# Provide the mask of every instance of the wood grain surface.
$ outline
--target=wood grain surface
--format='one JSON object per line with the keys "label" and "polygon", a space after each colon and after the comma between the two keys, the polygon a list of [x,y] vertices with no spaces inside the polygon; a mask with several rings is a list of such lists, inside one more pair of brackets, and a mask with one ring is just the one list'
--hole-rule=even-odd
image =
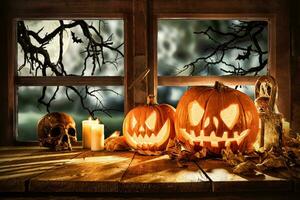
{"label": "wood grain surface", "polygon": [[122,192],[159,192],[163,191],[174,192],[208,192],[210,189],[210,184],[209,180],[205,175],[198,167],[195,163],[188,163],[186,168],[179,168],[175,161],[170,159],[167,155],[159,156],[145,156],[136,154],[130,166],[123,176],[122,181]]}
{"label": "wood grain surface", "polygon": [[293,191],[293,185],[291,181],[287,177],[277,176],[277,177],[264,174],[260,172],[256,172],[255,174],[247,176],[239,175],[232,173],[232,168],[226,163],[222,161],[218,160],[203,160],[197,163],[204,171],[209,177],[212,181],[212,192],[230,192],[237,191],[235,192],[248,191]]}
{"label": "wood grain surface", "polygon": [[35,192],[45,191],[50,192],[118,192],[118,184],[121,179],[123,174],[128,167],[131,161],[133,156],[133,152],[86,152],[78,157],[65,164],[65,165],[58,169],[54,169],[38,176],[32,179],[30,182],[29,190]]}
{"label": "wood grain surface", "polygon": [[41,150],[26,148],[24,149],[12,150],[8,150],[0,151],[0,158],[6,161],[0,163],[0,192],[25,192],[28,184],[28,180],[36,176],[49,170],[60,166],[74,158],[82,152],[76,151],[59,153],[46,150]]}
{"label": "wood grain surface", "polygon": [[272,171],[267,173],[258,172],[252,176],[245,176],[237,175],[232,173],[232,168],[222,161],[218,160],[203,160],[197,163],[191,162],[182,168],[177,165],[176,161],[169,159],[168,155],[154,156],[143,156],[130,151],[124,152],[95,152],[79,149],[78,148],[70,152],[53,152],[46,149],[30,148],[29,147],[23,148],[15,148],[0,149],[0,192],[69,193],[117,193],[121,194],[144,193],[158,194],[163,193],[184,193],[188,192],[197,193],[234,193],[239,194],[243,193],[260,192],[274,193],[278,192],[291,193],[299,192],[300,180],[298,176],[299,171],[295,171],[293,176],[289,171],[285,170]]}

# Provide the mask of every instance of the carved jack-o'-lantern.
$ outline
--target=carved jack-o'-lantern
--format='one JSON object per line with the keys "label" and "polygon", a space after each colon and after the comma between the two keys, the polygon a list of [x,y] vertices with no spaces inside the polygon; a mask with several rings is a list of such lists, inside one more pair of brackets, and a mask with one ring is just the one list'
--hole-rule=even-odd
{"label": "carved jack-o'-lantern", "polygon": [[186,146],[191,149],[199,149],[202,147],[206,147],[210,152],[218,154],[220,153],[222,148],[230,147],[234,151],[251,151],[254,143],[256,139],[259,127],[259,117],[255,106],[252,100],[245,94],[237,90],[232,89],[223,85],[223,84],[216,82],[215,87],[208,87],[202,86],[190,88],[182,97],[179,102],[176,110],[175,123],[176,132],[178,139],[185,143]]}
{"label": "carved jack-o'-lantern", "polygon": [[175,136],[174,124],[175,110],[172,106],[166,104],[162,104],[158,105],[155,101],[153,96],[148,96],[148,101],[147,105],[144,105],[133,108],[126,116],[123,123],[123,133],[125,137],[127,143],[134,149],[158,151],[165,149],[168,142],[169,138],[174,138]]}

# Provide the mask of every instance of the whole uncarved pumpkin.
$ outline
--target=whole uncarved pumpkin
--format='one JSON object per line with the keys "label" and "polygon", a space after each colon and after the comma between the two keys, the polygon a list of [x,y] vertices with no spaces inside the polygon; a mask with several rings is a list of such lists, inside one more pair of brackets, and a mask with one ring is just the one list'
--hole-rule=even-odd
{"label": "whole uncarved pumpkin", "polygon": [[165,150],[169,139],[175,137],[174,121],[175,115],[175,108],[167,104],[157,104],[154,99],[154,96],[148,96],[148,103],[145,105],[138,106],[129,111],[125,118],[123,122],[123,133],[125,137],[127,143],[134,149],[141,150],[160,151]]}
{"label": "whole uncarved pumpkin", "polygon": [[229,147],[235,152],[238,151],[244,152],[253,150],[253,143],[255,142],[259,128],[259,116],[253,101],[251,100],[249,96],[237,90],[227,87],[217,81],[214,87],[203,86],[191,87],[181,98],[176,108],[175,123],[175,127],[177,138],[185,144],[188,149],[197,150],[206,147],[211,153],[220,154],[222,149]]}

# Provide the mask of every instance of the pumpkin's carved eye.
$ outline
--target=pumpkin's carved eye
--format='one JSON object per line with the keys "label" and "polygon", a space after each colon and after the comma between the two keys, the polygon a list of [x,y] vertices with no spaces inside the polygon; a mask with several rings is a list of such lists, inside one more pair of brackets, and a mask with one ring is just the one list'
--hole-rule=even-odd
{"label": "pumpkin's carved eye", "polygon": [[192,126],[197,126],[200,122],[203,116],[204,112],[204,110],[199,104],[196,100],[193,101],[188,104],[188,114],[189,122],[190,122]]}
{"label": "pumpkin's carved eye", "polygon": [[134,129],[137,123],[137,121],[134,115],[133,116],[131,121],[131,125],[132,129]]}
{"label": "pumpkin's carved eye", "polygon": [[238,120],[239,116],[239,106],[236,104],[231,104],[231,105],[221,111],[220,114],[221,118],[225,124],[231,131],[233,127],[234,127]]}
{"label": "pumpkin's carved eye", "polygon": [[156,113],[154,110],[146,120],[145,123],[148,128],[153,131],[154,131],[156,123]]}

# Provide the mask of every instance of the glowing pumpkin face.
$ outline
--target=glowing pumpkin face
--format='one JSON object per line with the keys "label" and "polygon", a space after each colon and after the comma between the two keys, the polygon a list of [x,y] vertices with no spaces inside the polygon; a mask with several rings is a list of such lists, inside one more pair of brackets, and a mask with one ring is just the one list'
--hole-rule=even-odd
{"label": "glowing pumpkin face", "polygon": [[161,150],[165,150],[166,146],[168,142],[169,138],[174,138],[175,136],[174,124],[175,110],[172,106],[165,104],[157,105],[159,104],[154,103],[152,99],[148,105],[138,106],[131,110],[126,116],[123,123],[123,133],[125,137],[126,141],[133,149],[152,150],[156,151]]}
{"label": "glowing pumpkin face", "polygon": [[193,148],[206,147],[211,152],[218,154],[220,153],[222,148],[230,147],[234,151],[239,150],[243,152],[246,150],[251,151],[257,136],[259,125],[259,117],[253,102],[247,95],[239,91],[227,87],[219,83],[216,83],[215,87],[194,87],[190,89],[183,95],[178,104],[176,111],[175,122],[175,126],[178,139],[184,142],[188,148]]}

